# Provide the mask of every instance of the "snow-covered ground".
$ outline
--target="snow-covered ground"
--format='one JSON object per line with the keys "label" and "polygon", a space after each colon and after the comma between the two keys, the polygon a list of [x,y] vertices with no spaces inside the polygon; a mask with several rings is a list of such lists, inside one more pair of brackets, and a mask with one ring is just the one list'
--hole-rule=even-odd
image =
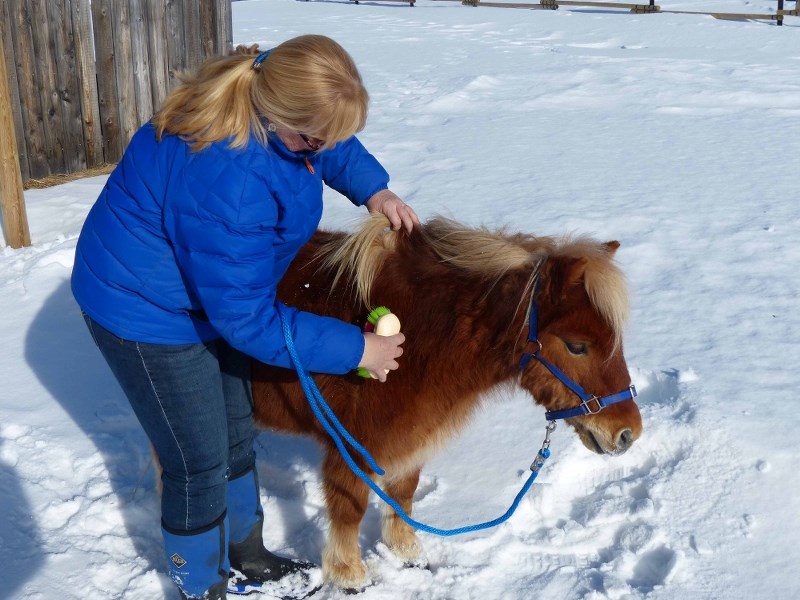
{"label": "snow-covered ground", "polygon": [[[354,55],[372,95],[371,117],[362,138],[393,175],[393,187],[426,218],[440,213],[474,225],[505,226],[538,234],[586,233],[623,242],[618,257],[630,279],[634,316],[625,340],[627,361],[640,394],[645,433],[624,457],[593,456],[565,426],[555,432],[552,457],[512,521],[493,530],[447,540],[422,534],[431,569],[403,569],[379,542],[378,505],[369,509],[361,540],[374,584],[359,596],[365,600],[394,599],[747,599],[792,600],[800,597],[800,478],[797,473],[799,414],[795,380],[800,362],[800,195],[797,182],[800,134],[800,18],[788,16],[783,27],[764,21],[736,22],[691,15],[629,15],[625,11],[583,8],[537,11],[462,6],[457,2],[418,1],[416,6],[374,2],[269,0],[233,3],[234,42],[271,45],[304,32],[330,34]],[[25,194],[34,246],[22,250],[0,249],[0,374],[5,382],[0,400],[0,599],[43,600],[178,598],[163,565],[156,495],[146,439],[88,336],[68,287],[76,238],[88,209],[105,181],[101,176]],[[443,528],[494,518],[511,502],[544,435],[543,411],[520,391],[489,402],[471,426],[424,470],[414,515]],[[278,551],[319,561],[326,527],[315,446],[306,440],[262,435],[257,442],[266,518],[265,539]],[[764,0],[663,0],[663,8],[773,13],[777,3]],[[323,226],[350,229],[360,213],[334,193],[329,193]],[[323,588],[317,599],[344,598],[338,590]]]}

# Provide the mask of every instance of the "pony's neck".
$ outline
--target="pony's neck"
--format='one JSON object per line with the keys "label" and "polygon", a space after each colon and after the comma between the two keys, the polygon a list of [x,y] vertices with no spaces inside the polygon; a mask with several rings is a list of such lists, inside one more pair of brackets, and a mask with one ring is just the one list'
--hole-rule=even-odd
{"label": "pony's neck", "polygon": [[472,396],[516,377],[518,356],[525,339],[524,327],[530,293],[531,267],[512,270],[495,279],[479,274],[459,271],[436,263],[426,267],[419,257],[399,256],[385,263],[382,275],[375,284],[373,291],[376,298],[393,298],[391,309],[401,317],[406,340],[399,375],[405,377],[421,377],[425,388],[440,395],[455,398]]}

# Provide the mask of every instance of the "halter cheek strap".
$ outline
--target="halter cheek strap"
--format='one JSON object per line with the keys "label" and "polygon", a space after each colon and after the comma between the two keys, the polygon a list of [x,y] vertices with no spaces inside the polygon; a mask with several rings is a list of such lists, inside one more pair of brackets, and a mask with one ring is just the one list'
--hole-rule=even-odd
{"label": "halter cheek strap", "polygon": [[538,306],[535,300],[536,288],[532,294],[529,318],[529,330],[527,342],[537,348],[533,352],[523,352],[519,367],[522,371],[533,357],[543,365],[560,381],[576,395],[580,398],[581,402],[577,407],[555,411],[547,411],[545,415],[547,420],[552,421],[590,414],[597,414],[606,407],[623,401],[633,399],[638,395],[634,385],[630,385],[627,389],[607,396],[598,397],[585,391],[580,385],[565,374],[562,370],[541,356],[542,345],[538,338]]}

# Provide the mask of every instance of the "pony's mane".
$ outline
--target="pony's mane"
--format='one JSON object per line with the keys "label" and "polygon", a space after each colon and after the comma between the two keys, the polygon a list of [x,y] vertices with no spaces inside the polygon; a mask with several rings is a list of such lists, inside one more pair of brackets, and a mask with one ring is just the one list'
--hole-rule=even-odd
{"label": "pony's mane", "polygon": [[[549,256],[562,256],[586,259],[585,288],[594,306],[611,327],[619,345],[628,314],[628,297],[625,276],[614,262],[609,246],[587,237],[539,237],[518,233],[511,234],[503,230],[493,231],[483,227],[472,228],[446,218],[438,217],[416,227],[415,232],[442,263],[446,263],[464,271],[481,275],[496,283],[509,270],[527,267],[531,268],[531,278],[522,293],[521,302],[527,298],[540,266]],[[320,254],[324,256],[323,267],[335,271],[333,287],[344,278],[352,286],[358,301],[370,307],[370,294],[375,279],[387,257],[396,250],[399,242],[399,234],[388,227],[388,220],[382,215],[371,215],[358,230],[342,239],[332,240],[321,249]]]}

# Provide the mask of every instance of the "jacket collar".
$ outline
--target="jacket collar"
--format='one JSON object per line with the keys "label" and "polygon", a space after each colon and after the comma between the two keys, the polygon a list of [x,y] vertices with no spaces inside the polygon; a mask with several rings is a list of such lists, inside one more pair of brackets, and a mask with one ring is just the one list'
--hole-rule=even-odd
{"label": "jacket collar", "polygon": [[273,152],[283,159],[288,160],[293,160],[303,162],[316,162],[318,152],[306,151],[296,152],[289,150],[284,143],[276,133],[268,133],[268,139],[267,150]]}

